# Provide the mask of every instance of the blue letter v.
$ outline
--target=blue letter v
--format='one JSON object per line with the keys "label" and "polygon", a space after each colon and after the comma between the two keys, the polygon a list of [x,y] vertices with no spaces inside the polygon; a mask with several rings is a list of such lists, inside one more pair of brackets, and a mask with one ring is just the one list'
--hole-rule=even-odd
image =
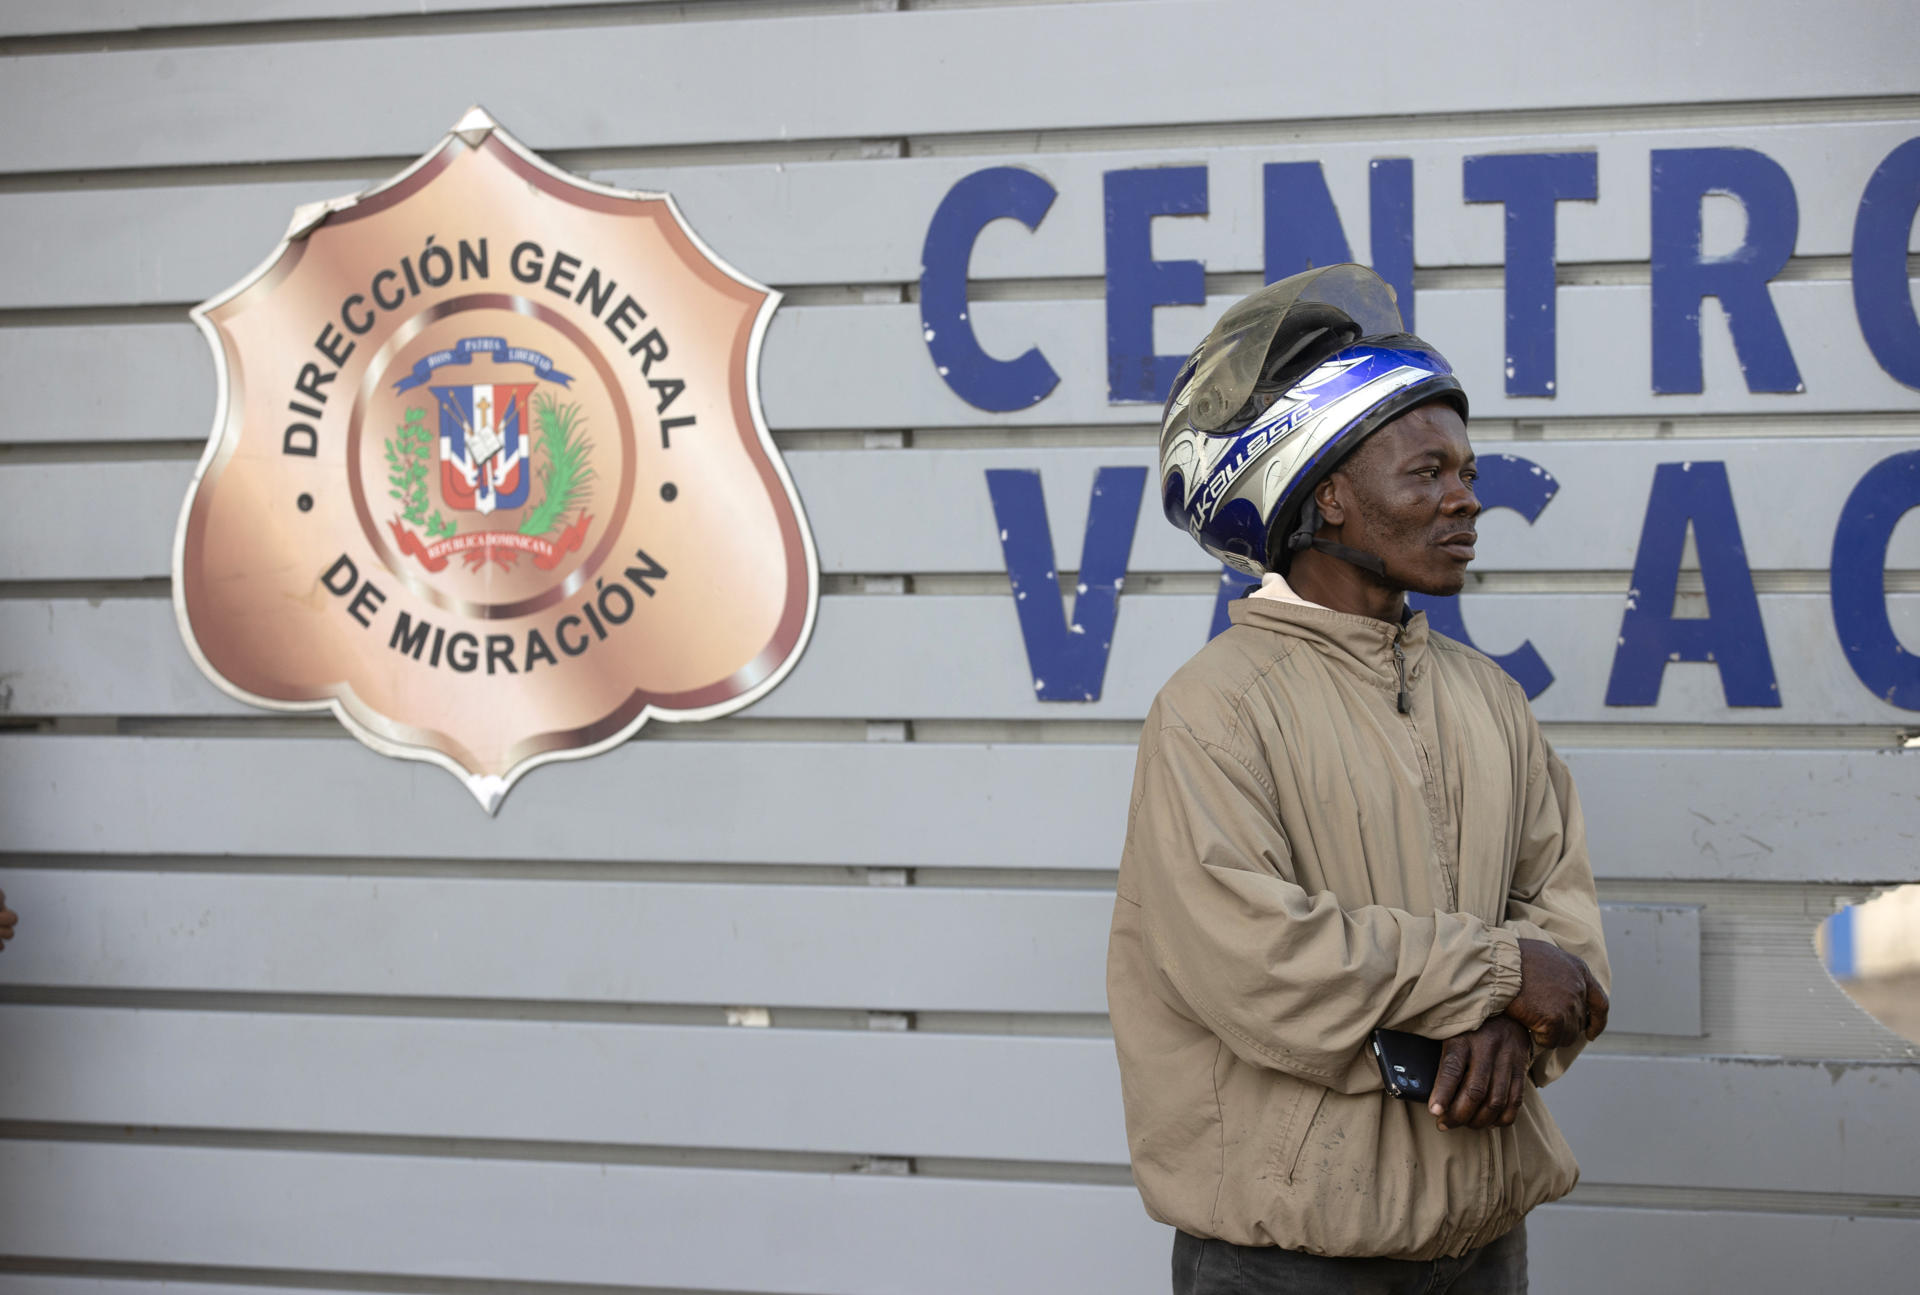
{"label": "blue letter v", "polygon": [[1147,475],[1144,466],[1111,466],[1098,469],[1090,502],[1077,587],[1070,620],[1063,618],[1053,548],[1039,471],[1020,469],[987,469],[986,476],[1038,701],[1096,702],[1100,695],[1117,613],[1117,607]]}

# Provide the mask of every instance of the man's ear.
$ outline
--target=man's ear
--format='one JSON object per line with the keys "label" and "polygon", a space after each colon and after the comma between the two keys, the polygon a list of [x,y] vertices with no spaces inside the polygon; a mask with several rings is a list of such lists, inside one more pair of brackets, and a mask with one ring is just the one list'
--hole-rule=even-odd
{"label": "man's ear", "polygon": [[1337,470],[1323,479],[1315,488],[1314,497],[1324,523],[1328,525],[1339,526],[1344,523],[1347,502],[1343,476]]}

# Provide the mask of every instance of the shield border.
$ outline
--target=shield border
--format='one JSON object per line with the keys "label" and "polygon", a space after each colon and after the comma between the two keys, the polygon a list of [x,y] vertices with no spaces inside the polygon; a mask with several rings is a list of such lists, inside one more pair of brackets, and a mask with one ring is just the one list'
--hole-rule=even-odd
{"label": "shield border", "polygon": [[[563,171],[523,144],[476,104],[431,148],[400,172],[358,193],[300,206],[278,244],[255,269],[224,291],[194,306],[188,314],[213,352],[217,391],[212,429],[185,496],[171,546],[172,600],[180,636],[197,667],[223,692],[246,704],[281,713],[330,712],[358,741],[383,756],[438,765],[458,778],[489,815],[496,814],[509,791],[529,772],[546,764],[590,758],[623,744],[651,720],[674,723],[700,722],[730,714],[753,704],[783,682],[804,655],[816,624],[821,584],[818,553],[802,500],[768,427],[759,391],[760,362],[765,336],[783,295],[746,275],[719,254],[691,227],[671,193],[621,189]],[[353,709],[358,700],[350,679],[341,682],[325,697],[293,702],[256,695],[230,682],[209,662],[194,633],[185,602],[185,557],[190,522],[207,472],[235,449],[239,435],[226,347],[210,316],[216,309],[292,270],[306,237],[329,219],[404,186],[458,145],[477,150],[494,139],[563,196],[570,190],[609,199],[662,203],[690,244],[726,277],[762,296],[746,345],[744,383],[747,410],[765,462],[790,507],[805,576],[804,606],[790,643],[780,641],[794,611],[791,591],[772,640],[748,666],[714,687],[747,682],[742,691],[717,702],[674,708],[643,699],[636,712],[610,732],[576,746],[537,749],[544,740],[573,736],[565,731],[530,734],[513,748],[537,747],[499,775],[474,773],[448,752],[424,740],[428,732],[396,723],[366,706],[366,718]],[[617,721],[624,705],[607,717]],[[750,683],[740,677],[759,673]]]}

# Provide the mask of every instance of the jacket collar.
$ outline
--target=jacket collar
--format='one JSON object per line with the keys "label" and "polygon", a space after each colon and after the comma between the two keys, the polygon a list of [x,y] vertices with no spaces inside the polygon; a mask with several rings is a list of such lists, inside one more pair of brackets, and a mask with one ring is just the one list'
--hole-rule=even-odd
{"label": "jacket collar", "polygon": [[1272,598],[1240,597],[1229,605],[1230,622],[1304,641],[1322,653],[1380,683],[1397,688],[1398,670],[1392,651],[1397,639],[1404,657],[1409,679],[1423,672],[1429,637],[1428,619],[1423,612],[1413,612],[1403,625],[1337,611],[1316,604]]}
{"label": "jacket collar", "polygon": [[1279,573],[1269,572],[1264,575],[1260,584],[1249,590],[1246,596],[1252,598],[1263,598],[1314,606],[1324,606],[1301,597]]}

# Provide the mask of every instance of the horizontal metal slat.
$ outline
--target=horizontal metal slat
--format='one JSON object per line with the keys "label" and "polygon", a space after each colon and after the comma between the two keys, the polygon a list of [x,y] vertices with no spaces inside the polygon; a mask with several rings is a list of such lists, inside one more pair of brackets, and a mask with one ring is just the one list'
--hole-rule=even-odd
{"label": "horizontal metal slat", "polygon": [[1610,995],[1623,1011],[1617,1028],[1623,1033],[1694,1037],[1702,1035],[1702,912],[1699,906],[1683,905],[1602,903],[1601,914],[1611,973]]}
{"label": "horizontal metal slat", "polygon": [[[0,1060],[0,1119],[18,1122],[248,1131],[270,1142],[274,1132],[468,1139],[1124,1165],[1128,1156],[1113,1045],[1105,1039],[701,1027],[5,1006],[0,1019],[10,1046]],[[1908,1117],[1920,1095],[1920,1067],[1719,1059],[1586,1055],[1545,1097],[1581,1163],[1583,1183],[1903,1196],[1920,1191],[1920,1127]]]}
{"label": "horizontal metal slat", "polygon": [[[1164,1290],[1170,1232],[1147,1219],[1132,1188],[876,1176],[822,1175],[212,1149],[13,1142],[0,1145],[0,1246],[13,1254],[79,1260],[337,1271],[348,1255],[356,1272],[509,1281],[570,1281],[802,1293],[965,1295],[1089,1289],[1146,1294]],[[1600,1295],[1623,1289],[1725,1291],[1883,1285],[1908,1270],[1920,1223],[1901,1219],[1548,1206],[1529,1219],[1530,1267],[1555,1292]]]}
{"label": "horizontal metal slat", "polygon": [[[813,638],[793,675],[746,713],[756,717],[880,719],[1140,720],[1165,682],[1205,643],[1215,603],[1208,595],[1123,596],[1099,699],[1043,702],[1035,694],[1048,658],[1030,663],[1011,595],[842,595],[822,598]],[[1715,662],[1667,664],[1657,706],[1613,706],[1606,701],[1626,597],[1620,594],[1470,594],[1460,606],[1468,631],[1489,652],[1509,652],[1531,641],[1556,679],[1532,704],[1541,721],[1729,725],[1874,724],[1897,730],[1913,724],[1914,714],[1877,697],[1854,674],[1837,641],[1829,598],[1815,594],[1765,594],[1758,598],[1781,704],[1777,707],[1729,707]],[[170,601],[143,600],[17,599],[0,601],[0,657],[9,668],[10,709],[21,715],[224,716],[260,713],[215,688],[186,654]],[[331,599],[302,611],[312,635],[340,635],[339,658],[381,657],[397,619],[391,604],[369,630],[347,617],[346,599]],[[1920,593],[1889,596],[1891,623],[1907,642],[1920,642]],[[671,550],[653,549],[670,571],[676,562]],[[488,677],[474,673],[471,692],[481,696]],[[432,678],[424,660],[407,665]]]}
{"label": "horizontal metal slat", "polygon": [[979,1291],[1152,1290],[1164,1288],[1168,1230],[1148,1222],[1131,1188],[836,1175],[281,1152],[0,1142],[0,1252],[88,1260],[342,1271],[513,1282],[556,1281],[711,1290],[854,1295],[977,1295]]}
{"label": "horizontal metal slat", "polygon": [[[15,1269],[7,1272],[0,1282],[7,1295],[285,1295],[286,1285],[266,1286],[223,1282],[177,1281],[167,1277],[136,1278],[117,1276],[30,1274]],[[299,1288],[310,1295],[364,1295],[367,1287],[344,1282],[338,1286],[303,1284]]]}
{"label": "horizontal metal slat", "polygon": [[[1848,495],[1866,472],[1885,459],[1920,445],[1920,439],[1808,437],[1675,442],[1670,439],[1480,443],[1483,475],[1492,456],[1517,456],[1538,467],[1559,486],[1551,501],[1531,525],[1510,508],[1494,508],[1479,519],[1480,543],[1472,572],[1628,571],[1634,567],[1656,468],[1663,464],[1723,463],[1752,570],[1826,571],[1832,562],[1833,533]],[[1006,566],[984,473],[992,469],[1040,472],[1056,565],[1066,571],[1079,566],[1092,486],[1101,467],[1129,466],[1149,469],[1127,565],[1134,572],[1219,571],[1184,531],[1167,524],[1154,483],[1159,455],[1150,447],[877,451],[792,451],[785,456],[807,509],[824,570],[835,572],[1000,572]],[[135,464],[20,468],[22,498],[71,496],[83,490],[112,495],[124,516],[138,512],[131,487],[106,475],[108,466],[133,476]],[[162,576],[172,523],[170,515],[116,545],[113,569]],[[1896,529],[1885,564],[1889,570],[1920,569],[1920,526]],[[13,491],[6,469],[0,469],[0,494]],[[1483,484],[1483,503],[1500,497]],[[1772,523],[1785,515],[1796,519],[1790,527]],[[180,465],[181,493],[190,474]]]}
{"label": "horizontal metal slat", "polygon": [[[1877,437],[1673,441],[1665,439],[1482,444],[1480,456],[1516,455],[1538,466],[1558,484],[1558,492],[1532,525],[1510,509],[1491,510],[1480,519],[1481,541],[1473,572],[1627,571],[1634,567],[1650,490],[1659,464],[1723,463],[1752,570],[1825,572],[1831,564],[1833,533],[1846,499],[1868,469],[1920,442]],[[902,574],[1004,571],[1005,559],[985,474],[995,469],[1040,472],[1056,564],[1064,571],[1078,567],[1093,482],[1103,466],[1155,468],[1157,456],[1148,446],[1047,449],[795,450],[783,455],[799,491],[825,573]],[[195,464],[174,460],[0,465],[0,580],[123,580],[168,576],[175,528]],[[1218,571],[1220,566],[1163,516],[1156,488],[1143,488],[1127,568],[1143,572]],[[1885,563],[1890,571],[1920,569],[1920,527],[1896,528]],[[113,525],[86,525],[88,516],[111,516]]]}
{"label": "horizontal metal slat", "polygon": [[[755,716],[791,716],[857,713],[868,717],[935,718],[1142,718],[1165,681],[1204,644],[1214,609],[1211,596],[1123,596],[1100,698],[1084,703],[1045,702],[1035,697],[1035,673],[1018,630],[1013,598],[917,596],[898,598],[867,596],[824,599],[809,652],[787,682],[754,707]],[[1768,594],[1758,600],[1775,668],[1781,704],[1778,708],[1732,708],[1727,703],[1719,670],[1712,662],[1669,664],[1657,706],[1608,706],[1605,698],[1627,598],[1618,595],[1490,594],[1465,597],[1459,610],[1474,640],[1489,652],[1509,652],[1530,641],[1557,678],[1532,704],[1541,721],[1753,723],[1842,723],[1910,725],[1914,715],[1874,696],[1854,675],[1836,641],[1829,599],[1820,595]],[[1892,623],[1907,642],[1920,642],[1920,596],[1892,595],[1888,600]]]}
{"label": "horizontal metal slat", "polygon": [[[4,873],[11,903],[32,907],[40,936],[9,953],[8,981],[22,986],[467,997],[581,1001],[1046,1013],[1102,1013],[1111,896],[1101,891],[995,890],[902,887],[780,886],[372,877],[260,876],[18,869]],[[1603,909],[1612,960],[1637,966],[1620,985],[1611,1028],[1627,1032],[1698,1033],[1700,958],[1697,910]],[[507,945],[530,954],[503,960]]]}
{"label": "horizontal metal slat", "polygon": [[[1362,257],[1370,244],[1370,163],[1378,157],[1412,159],[1416,261],[1420,268],[1499,265],[1505,260],[1503,207],[1463,201],[1463,160],[1470,155],[1593,151],[1598,171],[1598,200],[1559,205],[1555,256],[1561,264],[1646,262],[1650,254],[1649,175],[1652,149],[1724,147],[1761,150],[1789,173],[1800,200],[1797,256],[1849,255],[1856,209],[1868,178],[1892,149],[1920,133],[1920,119],[1788,126],[1376,140],[1357,143],[1206,147],[1021,155],[665,166],[597,170],[592,178],[624,188],[671,193],[693,228],[733,264],[763,282],[781,286],[917,282],[929,221],[951,186],[983,166],[1015,166],[1043,177],[1058,193],[1038,229],[992,224],[982,231],[967,268],[973,281],[1094,277],[1105,274],[1103,176],[1110,171],[1186,164],[1206,167],[1208,211],[1204,218],[1157,221],[1154,253],[1161,260],[1197,259],[1213,274],[1264,270],[1264,165],[1318,161],[1352,247]],[[243,277],[276,245],[296,207],[353,193],[383,177],[0,193],[0,223],[10,234],[0,253],[0,309],[178,303],[209,298]],[[490,235],[495,246],[528,234],[480,223],[444,230],[444,242]],[[1711,226],[1708,247],[1738,244],[1737,222],[1724,238]]]}
{"label": "horizontal metal slat", "polygon": [[0,1060],[0,1120],[725,1149],[1125,1164],[1127,1151],[1113,1047],[1109,1040],[892,1032],[708,1027],[0,1006],[0,1025],[10,1045]]}
{"label": "horizontal metal slat", "polygon": [[348,0],[347,4],[336,0],[65,0],[55,7],[14,0],[0,7],[0,37],[10,37],[162,30],[201,27],[209,24],[289,22],[318,19],[345,20],[450,12],[565,7],[579,8],[618,3],[664,4],[665,0]]}
{"label": "horizontal metal slat", "polygon": [[33,326],[0,330],[0,378],[15,383],[45,384],[47,389],[22,403],[19,417],[1,435],[6,443],[205,441],[212,420],[215,379],[210,350],[181,312],[181,323]]}
{"label": "horizontal metal slat", "polygon": [[1895,1064],[1841,1066],[1747,1058],[1635,1058],[1586,1055],[1544,1095],[1580,1161],[1583,1182],[1683,1187],[1879,1194],[1904,1198],[1920,1193],[1920,1125],[1911,1119],[1920,1066]]}
{"label": "horizontal metal slat", "polygon": [[1622,1290],[1694,1292],[1704,1295],[1815,1290],[1904,1281],[1920,1241],[1920,1225],[1905,1220],[1836,1218],[1778,1213],[1743,1213],[1566,1206],[1549,1206],[1528,1218],[1530,1272],[1541,1289],[1559,1295],[1614,1295]]}
{"label": "horizontal metal slat", "polygon": [[[1674,102],[1676,83],[1694,103],[1909,94],[1912,29],[1897,10],[1865,2],[1822,12],[1816,30],[1805,11],[1777,0],[1739,5],[1717,0],[1679,12],[1648,0],[1632,0],[1585,16],[1578,42],[1533,40],[1535,10],[1513,0],[1482,8],[1470,24],[1438,11],[1411,11],[1377,32],[1359,68],[1349,34],[1337,25],[1297,24],[1258,0],[1157,0],[1144,4],[1001,7],[838,16],[803,16],[601,29],[494,32],[16,57],[0,95],[0,113],[24,126],[0,144],[0,170],[29,171],[391,155],[398,141],[435,139],[461,106],[484,94],[493,112],[538,147],[557,148],[1327,117],[1352,111],[1357,85],[1374,115]],[[1292,74],[1275,78],[1265,66],[1218,67],[1206,78],[1164,75],[1165,33],[1187,30],[1231,32],[1251,46],[1285,39]],[[351,85],[382,77],[381,96],[340,95],[319,115],[284,87]],[[1818,43],[1821,58],[1783,58],[1782,42]],[[988,77],[1027,88],[1019,95],[979,94]],[[1384,67],[1426,70],[1385,77]]]}
{"label": "horizontal metal slat", "polygon": [[[534,773],[512,793],[514,812],[489,821],[460,784],[432,766],[389,761],[346,741],[215,741],[102,738],[49,743],[0,736],[0,851],[274,854],[293,848],[319,858],[359,856],[915,867],[1029,866],[1115,868],[1134,751],[1130,747],[982,746],[876,743],[634,742],[595,760],[566,766],[569,778]],[[142,807],[135,813],[100,815],[65,799],[75,793]]]}
{"label": "horizontal metal slat", "polygon": [[[1749,394],[1728,334],[1710,315],[1703,327],[1703,395],[1654,395],[1650,375],[1650,291],[1637,285],[1570,287],[1559,291],[1559,394],[1551,400],[1505,396],[1504,391],[1504,303],[1500,288],[1436,290],[1421,297],[1420,332],[1448,355],[1482,418],[1646,417],[1667,420],[1703,414],[1813,414],[1920,410],[1920,395],[1896,382],[1878,366],[1859,339],[1850,285],[1840,280],[1778,283],[1772,291],[1804,381],[1804,393]],[[760,371],[769,426],[779,430],[1153,425],[1158,406],[1108,402],[1105,305],[1100,300],[980,301],[970,309],[983,347],[1010,355],[1037,344],[1061,378],[1053,392],[1024,411],[997,416],[973,407],[947,387],[929,358],[917,305],[794,306],[778,310],[771,325]],[[0,377],[20,390],[19,410],[0,432],[8,443],[203,441],[209,432],[215,401],[211,359],[188,325],[120,324],[96,328],[65,324],[0,330]],[[1161,345],[1184,351],[1233,300],[1221,296],[1201,307],[1165,310]],[[339,452],[324,436],[327,456]]]}
{"label": "horizontal metal slat", "polygon": [[908,1010],[1095,1012],[1105,1010],[1104,959],[1111,898],[1098,892],[853,886],[809,886],[262,876],[18,870],[3,873],[10,904],[33,904],[42,942],[7,951],[9,982],[16,985],[124,985],[161,989],[444,996],[600,1002],[744,1004]]}
{"label": "horizontal metal slat", "polygon": [[[1010,745],[633,742],[593,760],[537,771],[516,788],[496,819],[483,816],[461,784],[433,766],[390,761],[347,740],[42,737],[0,736],[0,853],[351,858],[793,863],[894,867],[1034,867],[1107,870],[1118,866],[1135,751],[1128,745],[1014,744]],[[1596,874],[1606,878],[1884,883],[1920,880],[1910,829],[1920,805],[1911,756],[1862,751],[1627,749],[1565,750],[1583,800]]]}
{"label": "horizontal metal slat", "polygon": [[[1505,302],[1502,288],[1448,288],[1419,294],[1418,333],[1445,353],[1472,400],[1474,417],[1527,419],[1620,416],[1678,419],[1700,414],[1910,411],[1920,407],[1920,394],[1888,377],[1860,341],[1850,283],[1830,280],[1775,283],[1769,289],[1806,389],[1796,393],[1750,393],[1723,321],[1703,312],[1702,394],[1655,394],[1651,376],[1651,290],[1645,285],[1568,286],[1557,291],[1557,387],[1553,398],[1505,396]],[[1019,412],[989,416],[946,388],[929,358],[917,305],[797,308],[776,315],[761,370],[768,414],[773,427],[939,427],[1157,424],[1159,404],[1108,402],[1105,302],[1092,300],[975,301],[968,312],[980,343],[990,354],[1007,358],[1037,345],[1061,380],[1048,396]],[[1238,297],[1216,295],[1202,306],[1164,308],[1156,312],[1156,346],[1183,355]]]}

